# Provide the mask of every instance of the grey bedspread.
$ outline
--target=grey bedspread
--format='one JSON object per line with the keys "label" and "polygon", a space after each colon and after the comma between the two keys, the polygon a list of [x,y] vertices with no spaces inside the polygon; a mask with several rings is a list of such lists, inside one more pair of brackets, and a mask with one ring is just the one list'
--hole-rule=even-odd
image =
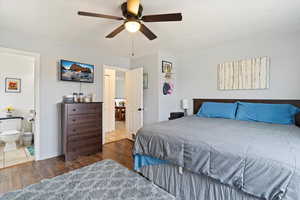
{"label": "grey bedspread", "polygon": [[222,119],[202,118],[193,116],[176,120],[157,123],[152,125],[146,126],[138,132],[134,149],[135,154],[149,155],[163,160],[167,160],[174,164],[192,172],[206,175],[225,184],[231,186],[251,195],[268,200],[300,200],[300,128],[289,125],[280,125],[252,122],[248,122]]}
{"label": "grey bedspread", "polygon": [[261,199],[247,194],[232,187],[222,184],[215,180],[205,175],[197,174],[184,170],[182,174],[179,172],[178,167],[170,164],[161,164],[157,165],[153,165],[145,166],[140,169],[140,173],[152,182],[166,191],[176,197],[176,200],[263,200]]}

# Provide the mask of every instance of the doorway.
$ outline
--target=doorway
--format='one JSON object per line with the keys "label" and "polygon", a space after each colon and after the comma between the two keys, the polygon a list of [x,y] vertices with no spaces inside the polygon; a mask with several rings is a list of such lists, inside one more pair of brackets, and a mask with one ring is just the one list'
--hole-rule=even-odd
{"label": "doorway", "polygon": [[0,86],[0,149],[0,168],[8,167],[22,163],[28,162],[39,159],[39,94],[38,90],[39,82],[39,56],[38,54],[0,47],[0,60],[4,64],[0,66],[1,71],[0,80],[2,84]]}
{"label": "doorway", "polygon": [[[125,139],[133,140],[133,136],[136,132],[136,129],[139,129],[142,125],[142,99],[142,97],[140,101],[135,100],[142,96],[142,70],[128,70],[114,67],[104,66],[103,73],[103,93],[104,105],[103,110],[104,120],[104,143],[108,143],[117,141]],[[133,96],[138,96],[138,98],[134,98]],[[134,78],[138,76],[141,78]],[[138,71],[139,73],[135,72]]]}

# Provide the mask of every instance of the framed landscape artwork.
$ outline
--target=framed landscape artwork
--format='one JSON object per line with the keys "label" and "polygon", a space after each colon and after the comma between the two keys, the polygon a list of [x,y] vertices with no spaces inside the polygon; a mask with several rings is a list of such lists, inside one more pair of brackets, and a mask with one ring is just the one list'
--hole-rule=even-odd
{"label": "framed landscape artwork", "polygon": [[21,93],[21,79],[15,78],[6,78],[5,81],[5,92],[8,93]]}
{"label": "framed landscape artwork", "polygon": [[94,83],[94,70],[95,66],[93,65],[87,64],[71,61],[65,60],[61,60],[60,63],[60,68],[61,80],[64,81],[80,82],[89,83]]}

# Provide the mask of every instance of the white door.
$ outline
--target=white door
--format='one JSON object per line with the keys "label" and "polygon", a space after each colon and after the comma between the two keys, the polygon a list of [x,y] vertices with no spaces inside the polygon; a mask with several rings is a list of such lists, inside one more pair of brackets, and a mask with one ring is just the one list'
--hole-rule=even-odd
{"label": "white door", "polygon": [[136,134],[139,129],[143,126],[143,75],[143,71],[142,67],[137,69],[131,70],[126,72],[125,83],[126,108],[126,127],[129,132],[133,134]]}
{"label": "white door", "polygon": [[115,70],[107,69],[105,69],[104,72],[104,133],[111,132],[115,130]]}

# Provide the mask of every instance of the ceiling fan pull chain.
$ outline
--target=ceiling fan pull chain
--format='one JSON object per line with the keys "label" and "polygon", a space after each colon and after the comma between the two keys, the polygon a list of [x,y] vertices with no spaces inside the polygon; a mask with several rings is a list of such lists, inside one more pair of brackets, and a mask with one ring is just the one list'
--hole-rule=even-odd
{"label": "ceiling fan pull chain", "polygon": [[132,39],[132,43],[131,56],[134,57],[135,55],[134,50],[135,52],[134,45],[134,35],[131,35]]}

